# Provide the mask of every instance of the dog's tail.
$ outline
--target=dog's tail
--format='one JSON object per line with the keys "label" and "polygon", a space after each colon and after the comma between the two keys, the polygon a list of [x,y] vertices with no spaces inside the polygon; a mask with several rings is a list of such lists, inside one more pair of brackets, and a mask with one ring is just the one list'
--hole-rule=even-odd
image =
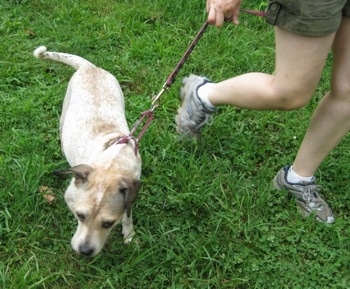
{"label": "dog's tail", "polygon": [[72,67],[76,70],[77,70],[82,67],[91,66],[95,67],[94,66],[93,64],[81,57],[75,55],[63,53],[53,52],[49,52],[45,46],[39,46],[41,47],[36,48],[33,53],[36,58],[48,59],[66,64]]}

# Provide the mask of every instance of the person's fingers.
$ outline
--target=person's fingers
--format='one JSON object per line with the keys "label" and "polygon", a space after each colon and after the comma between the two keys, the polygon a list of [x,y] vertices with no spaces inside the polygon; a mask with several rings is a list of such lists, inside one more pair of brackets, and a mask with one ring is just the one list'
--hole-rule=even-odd
{"label": "person's fingers", "polygon": [[208,18],[208,22],[212,25],[214,25],[218,27],[222,26],[222,25],[224,22],[224,16],[223,12],[220,11],[220,12],[216,10],[212,5],[209,9]]}
{"label": "person's fingers", "polygon": [[233,24],[238,25],[239,23],[239,9],[236,9],[233,13],[232,20]]}
{"label": "person's fingers", "polygon": [[206,3],[206,9],[208,13],[208,19],[209,24],[214,25],[218,27],[222,26],[222,25],[225,21],[229,21],[236,25],[240,24],[239,23],[239,14],[240,10],[239,8],[241,0],[237,2],[233,1],[232,4],[230,1],[224,2],[217,1],[213,0],[208,0]]}
{"label": "person's fingers", "polygon": [[220,11],[221,12],[216,11],[216,20],[215,25],[218,27],[222,26],[224,22],[225,18],[225,17],[224,13]]}
{"label": "person's fingers", "polygon": [[216,23],[216,11],[214,7],[208,7],[209,11],[208,9],[208,19],[207,17],[208,22],[212,25],[215,25]]}

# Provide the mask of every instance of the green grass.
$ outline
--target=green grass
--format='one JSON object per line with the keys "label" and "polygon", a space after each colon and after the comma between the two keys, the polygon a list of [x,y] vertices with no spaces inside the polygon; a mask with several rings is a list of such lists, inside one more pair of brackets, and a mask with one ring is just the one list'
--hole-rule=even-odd
{"label": "green grass", "polygon": [[[335,212],[338,221],[330,227],[300,217],[293,202],[286,199],[286,194],[273,190],[271,182],[276,172],[284,165],[292,162],[317,102],[329,87],[330,57],[315,96],[306,108],[290,112],[257,112],[226,107],[220,109],[212,126],[205,128],[201,141],[180,140],[175,131],[174,118],[179,102],[180,79],[190,73],[202,74],[216,81],[249,71],[274,72],[273,29],[258,17],[242,14],[240,27],[226,25],[220,29],[209,27],[181,71],[168,93],[163,96],[154,121],[142,140],[140,150],[143,160],[142,188],[134,210],[135,227],[139,244],[124,245],[117,229],[112,233],[102,253],[93,259],[77,256],[69,246],[76,224],[62,197],[67,184],[58,180],[50,172],[67,167],[59,145],[58,122],[63,98],[72,69],[64,65],[35,59],[31,53],[38,45],[46,45],[49,50],[77,54],[113,73],[119,80],[126,96],[127,118],[131,127],[141,112],[150,108],[151,98],[160,88],[205,20],[205,1],[176,1],[88,0],[84,1],[22,0],[1,0],[0,5],[0,175],[0,288],[136,288],[209,289],[288,288],[350,288],[349,165],[350,140],[346,138],[321,166],[317,176],[327,198]],[[51,205],[43,197],[42,187],[47,187],[57,198]],[[256,9],[265,7],[262,1],[245,1],[246,8]]]}

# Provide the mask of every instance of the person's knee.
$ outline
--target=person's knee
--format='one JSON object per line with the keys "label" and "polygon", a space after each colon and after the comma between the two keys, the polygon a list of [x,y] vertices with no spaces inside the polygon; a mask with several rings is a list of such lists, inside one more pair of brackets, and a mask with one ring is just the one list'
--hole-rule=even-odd
{"label": "person's knee", "polygon": [[304,99],[298,98],[282,98],[279,103],[279,109],[284,110],[296,110],[304,107],[308,104],[308,100],[307,103]]}
{"label": "person's knee", "polygon": [[337,82],[334,82],[332,83],[331,94],[332,97],[337,99],[339,100],[343,100],[347,102],[350,102],[350,83],[347,81],[341,81]]}
{"label": "person's knee", "polygon": [[285,90],[276,92],[276,100],[277,98],[276,104],[279,110],[294,110],[302,108],[306,106],[309,102],[312,96],[312,92],[300,89],[287,89],[289,90]]}

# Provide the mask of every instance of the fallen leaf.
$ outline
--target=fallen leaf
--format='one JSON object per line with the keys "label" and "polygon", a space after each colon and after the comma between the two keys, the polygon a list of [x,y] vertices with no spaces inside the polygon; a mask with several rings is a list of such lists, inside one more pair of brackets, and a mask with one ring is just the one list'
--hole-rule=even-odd
{"label": "fallen leaf", "polygon": [[41,186],[39,187],[39,191],[42,195],[43,193],[43,198],[50,204],[52,204],[54,202],[55,198],[53,191],[49,187],[45,186]]}
{"label": "fallen leaf", "polygon": [[43,196],[46,201],[50,204],[52,204],[54,202],[55,198],[56,197],[50,194],[44,194]]}
{"label": "fallen leaf", "polygon": [[37,36],[36,35],[31,29],[25,29],[25,33],[26,32],[28,36],[33,37]]}

